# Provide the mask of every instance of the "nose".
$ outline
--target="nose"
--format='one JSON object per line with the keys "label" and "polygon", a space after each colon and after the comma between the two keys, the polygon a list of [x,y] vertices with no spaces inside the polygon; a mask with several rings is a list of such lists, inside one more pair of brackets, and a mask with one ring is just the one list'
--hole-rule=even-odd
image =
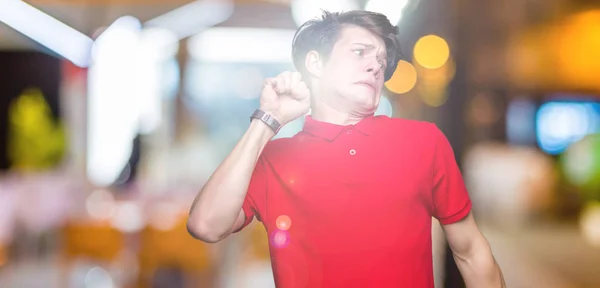
{"label": "nose", "polygon": [[377,59],[370,59],[370,60],[366,68],[366,71],[376,76],[376,78],[378,77],[382,69],[382,65],[383,66]]}

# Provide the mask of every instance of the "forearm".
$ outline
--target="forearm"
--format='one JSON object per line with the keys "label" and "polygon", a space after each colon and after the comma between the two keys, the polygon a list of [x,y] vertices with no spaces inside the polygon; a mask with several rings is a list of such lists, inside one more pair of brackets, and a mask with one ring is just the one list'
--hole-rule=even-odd
{"label": "forearm", "polygon": [[257,120],[253,120],[248,129],[232,151],[215,171],[195,198],[191,208],[188,223],[188,230],[196,236],[202,239],[217,239],[231,231],[243,204],[254,169],[261,153],[268,141],[274,136],[274,132],[267,126]]}
{"label": "forearm", "polygon": [[481,237],[473,247],[471,253],[467,255],[459,255],[454,253],[454,259],[468,288],[477,287],[488,288],[504,288],[505,286],[504,278],[500,268],[494,258],[491,250],[485,238]]}

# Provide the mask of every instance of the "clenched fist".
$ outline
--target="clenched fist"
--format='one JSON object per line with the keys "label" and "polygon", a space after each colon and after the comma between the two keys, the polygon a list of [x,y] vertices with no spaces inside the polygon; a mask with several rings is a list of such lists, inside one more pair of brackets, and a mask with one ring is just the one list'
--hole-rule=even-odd
{"label": "clenched fist", "polygon": [[286,71],[273,78],[267,78],[261,94],[260,103],[261,110],[269,113],[279,121],[282,126],[307,113],[310,107],[310,92],[307,86],[301,79],[301,74],[297,72],[292,72]]}

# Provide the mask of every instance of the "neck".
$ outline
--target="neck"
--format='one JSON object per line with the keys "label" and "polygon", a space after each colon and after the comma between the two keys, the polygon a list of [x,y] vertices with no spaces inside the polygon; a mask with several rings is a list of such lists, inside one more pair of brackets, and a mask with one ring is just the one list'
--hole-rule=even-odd
{"label": "neck", "polygon": [[311,107],[311,117],[315,120],[328,123],[345,126],[346,125],[352,125],[357,123],[365,117],[364,115],[354,115],[350,113],[346,113],[334,108],[326,103],[327,102],[317,100],[318,99],[313,99]]}

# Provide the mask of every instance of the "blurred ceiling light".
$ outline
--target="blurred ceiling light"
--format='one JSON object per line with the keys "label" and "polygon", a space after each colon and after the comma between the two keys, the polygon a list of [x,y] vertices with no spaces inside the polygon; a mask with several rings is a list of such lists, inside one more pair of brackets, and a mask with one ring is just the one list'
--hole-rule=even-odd
{"label": "blurred ceiling light", "polygon": [[139,42],[141,52],[146,54],[147,59],[166,60],[177,55],[179,47],[179,42],[176,35],[171,31],[163,28],[155,27],[150,27],[141,31]]}
{"label": "blurred ceiling light", "polygon": [[[91,50],[92,59],[96,59],[98,51],[102,50],[105,55],[110,54],[120,54],[123,48],[121,44],[124,44],[133,50],[134,42],[138,41],[138,35],[141,30],[142,26],[141,22],[136,18],[132,16],[123,16],[116,20],[97,37]],[[106,50],[111,49],[113,50]]]}
{"label": "blurred ceiling light", "polygon": [[143,30],[139,20],[131,16],[125,16],[118,19],[100,35],[94,44],[92,52],[92,62],[89,71],[88,158],[87,175],[94,185],[105,186],[117,183],[122,172],[129,172],[128,160],[131,155],[133,142],[137,134],[148,134],[154,132],[162,123],[162,112],[161,99],[163,95],[162,85],[166,82],[163,76],[166,63],[172,63],[179,49],[179,41],[172,31],[159,27],[150,27]]}
{"label": "blurred ceiling light", "polygon": [[139,128],[139,118],[136,86],[131,83],[136,79],[139,50],[139,38],[141,25],[138,20],[130,16],[118,18],[96,41],[93,48],[93,61],[88,74],[88,105],[89,109],[88,118],[88,126],[87,173],[88,177],[95,185],[104,186],[112,184],[118,177],[128,161],[132,150],[133,140]]}
{"label": "blurred ceiling light", "polygon": [[339,12],[353,10],[357,10],[361,8],[357,0],[291,0],[292,16],[298,27],[307,21],[322,15],[322,10],[326,10],[332,12]]}
{"label": "blurred ceiling light", "polygon": [[389,20],[393,25],[397,25],[400,21],[403,13],[409,2],[409,0],[392,0],[394,1],[386,0],[369,0],[366,5],[365,10],[375,12],[381,13],[387,16]]}
{"label": "blurred ceiling light", "polygon": [[385,85],[389,90],[395,93],[400,94],[406,93],[413,89],[417,81],[417,73],[415,67],[410,63],[404,60],[400,60],[395,71],[390,80],[386,81]]}
{"label": "blurred ceiling light", "polygon": [[202,1],[195,1],[180,7],[148,21],[145,25],[153,27],[160,27],[172,31],[179,40],[188,37],[197,33],[208,27],[213,26],[228,19],[233,13],[234,6],[231,0],[204,0]]}
{"label": "blurred ceiling light", "polygon": [[3,22],[14,29],[70,61],[74,64],[80,67],[88,67],[90,59],[90,51],[93,44],[93,40],[80,32],[37,9],[24,2],[17,0],[0,0],[0,22]]}
{"label": "blurred ceiling light", "polygon": [[446,41],[442,38],[436,35],[426,35],[417,41],[414,47],[414,57],[417,63],[425,68],[432,69],[436,69],[441,67],[448,61],[450,54],[449,47]]}
{"label": "blurred ceiling light", "polygon": [[229,28],[220,27],[209,29],[190,38],[188,42],[188,49],[191,56],[198,61],[215,62],[244,63],[286,63],[291,62],[291,45],[295,31],[291,30],[268,29],[254,28]]}

